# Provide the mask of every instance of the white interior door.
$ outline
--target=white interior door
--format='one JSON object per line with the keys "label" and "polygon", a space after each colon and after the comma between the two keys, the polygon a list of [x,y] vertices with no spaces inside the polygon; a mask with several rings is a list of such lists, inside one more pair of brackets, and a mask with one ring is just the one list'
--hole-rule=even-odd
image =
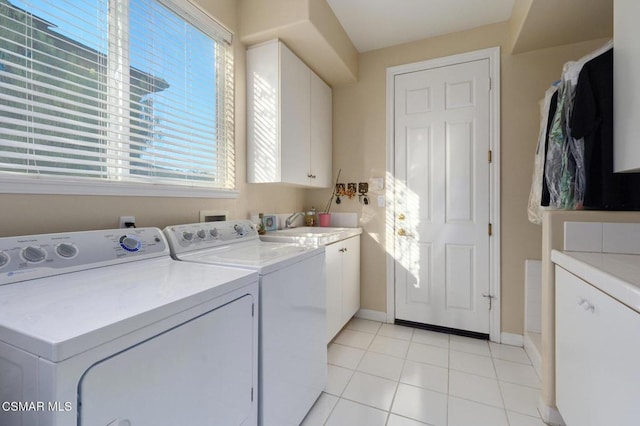
{"label": "white interior door", "polygon": [[490,182],[488,153],[490,144],[489,59],[483,59],[396,75],[394,84],[395,214],[395,319],[489,334],[489,308],[490,268],[489,245]]}

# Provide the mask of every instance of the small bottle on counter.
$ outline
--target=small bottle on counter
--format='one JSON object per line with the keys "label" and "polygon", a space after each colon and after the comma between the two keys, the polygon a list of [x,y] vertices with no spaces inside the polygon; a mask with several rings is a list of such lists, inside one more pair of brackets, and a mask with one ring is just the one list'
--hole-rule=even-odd
{"label": "small bottle on counter", "polygon": [[305,217],[305,225],[308,226],[315,226],[317,223],[317,216],[315,207],[312,207],[310,211],[306,212]]}
{"label": "small bottle on counter", "polygon": [[263,213],[259,213],[258,218],[259,216],[259,222],[257,231],[259,235],[262,235],[266,233],[266,231],[264,221],[264,215]]}

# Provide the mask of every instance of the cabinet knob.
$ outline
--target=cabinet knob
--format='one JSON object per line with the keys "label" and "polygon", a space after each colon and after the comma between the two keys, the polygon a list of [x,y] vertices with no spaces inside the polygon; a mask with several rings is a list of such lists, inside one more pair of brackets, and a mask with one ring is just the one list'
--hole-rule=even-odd
{"label": "cabinet knob", "polygon": [[578,297],[577,301],[578,305],[583,307],[585,311],[589,311],[593,313],[595,310],[595,306],[590,302],[586,299],[581,297]]}
{"label": "cabinet knob", "polygon": [[402,213],[401,212],[398,216],[398,220],[401,221],[405,220],[406,218],[406,216]]}

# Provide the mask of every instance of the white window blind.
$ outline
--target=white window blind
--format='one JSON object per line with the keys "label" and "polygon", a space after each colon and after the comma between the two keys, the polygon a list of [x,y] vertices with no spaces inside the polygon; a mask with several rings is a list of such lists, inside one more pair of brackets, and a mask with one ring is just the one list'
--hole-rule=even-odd
{"label": "white window blind", "polygon": [[183,1],[129,0],[0,0],[0,176],[30,178],[56,182],[82,181],[231,190],[235,184],[233,118],[233,66],[230,33],[194,6]]}

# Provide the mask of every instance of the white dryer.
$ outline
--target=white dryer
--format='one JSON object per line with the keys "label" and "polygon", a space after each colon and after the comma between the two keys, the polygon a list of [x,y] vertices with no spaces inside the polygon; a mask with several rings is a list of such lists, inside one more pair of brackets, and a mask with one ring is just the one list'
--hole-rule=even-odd
{"label": "white dryer", "polygon": [[259,395],[259,423],[264,426],[298,426],[325,387],[327,376],[325,258],[324,247],[315,248],[289,244],[261,242],[254,226],[248,221],[224,221],[171,226],[164,229],[174,258],[194,264],[225,265],[245,268],[259,272],[260,282]]}
{"label": "white dryer", "polygon": [[0,424],[32,426],[243,425],[257,425],[258,274],[244,269],[185,264],[172,259],[163,233],[157,228],[95,231],[0,238]]}

